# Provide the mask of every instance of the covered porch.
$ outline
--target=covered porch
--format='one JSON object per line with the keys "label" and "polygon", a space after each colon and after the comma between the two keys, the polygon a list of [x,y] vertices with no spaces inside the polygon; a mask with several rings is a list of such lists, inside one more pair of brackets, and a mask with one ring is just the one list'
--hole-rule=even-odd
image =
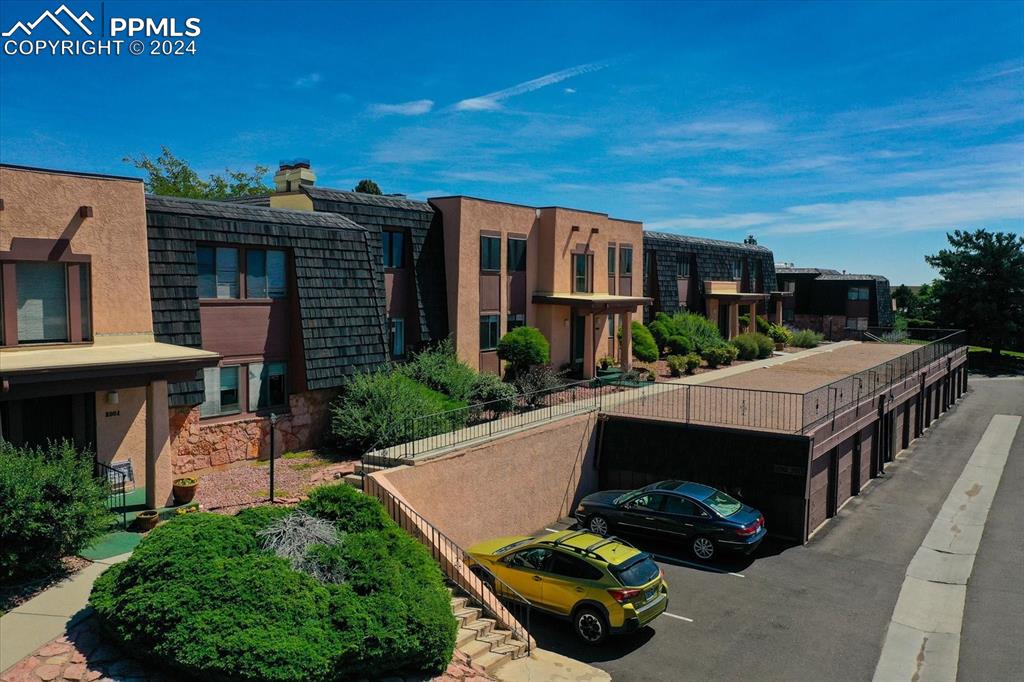
{"label": "covered porch", "polygon": [[[738,281],[705,281],[705,308],[707,317],[718,325],[722,337],[728,340],[742,333],[756,331],[756,315],[767,317],[769,302],[773,300],[773,294],[741,291]],[[748,320],[746,325],[741,328],[740,319],[740,308],[745,306],[748,311]],[[775,312],[781,320],[781,298]]]}
{"label": "covered porch", "polygon": [[[618,321],[612,327],[612,335],[616,334],[615,328],[622,327],[622,339],[615,339],[615,355],[623,371],[629,371],[632,366],[632,348],[631,323],[639,308],[650,303],[650,298],[639,296],[622,296],[606,294],[549,294],[535,293],[532,300],[533,304],[561,307],[568,313],[568,355],[571,365],[578,373],[581,378],[590,379],[596,376],[597,356],[601,329],[612,320]],[[547,333],[548,338],[557,344],[558,335]]]}
{"label": "covered porch", "polygon": [[173,476],[169,432],[168,382],[195,380],[197,370],[216,365],[220,357],[216,353],[155,342],[150,339],[129,343],[103,343],[74,347],[26,347],[0,350],[0,437],[18,445],[37,445],[54,438],[66,438],[94,452],[97,470],[114,470],[119,480],[129,475],[140,496],[143,490],[147,508],[163,507],[170,501]]}

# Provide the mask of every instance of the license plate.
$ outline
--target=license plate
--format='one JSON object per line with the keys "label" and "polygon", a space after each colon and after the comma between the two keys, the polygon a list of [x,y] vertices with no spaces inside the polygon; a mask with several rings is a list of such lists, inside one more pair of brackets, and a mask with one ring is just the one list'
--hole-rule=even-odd
{"label": "license plate", "polygon": [[656,597],[657,593],[657,588],[651,588],[646,590],[644,594],[644,603],[650,602]]}

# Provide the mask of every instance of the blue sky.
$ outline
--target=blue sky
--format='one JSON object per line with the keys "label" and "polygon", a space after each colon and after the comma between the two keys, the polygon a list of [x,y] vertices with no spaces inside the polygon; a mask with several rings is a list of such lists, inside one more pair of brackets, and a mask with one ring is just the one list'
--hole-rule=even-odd
{"label": "blue sky", "polygon": [[[132,175],[124,155],[157,154],[164,143],[203,173],[308,156],[323,185],[350,189],[360,177],[373,177],[385,190],[420,197],[465,194],[534,205],[566,205],[644,221],[648,228],[737,240],[750,233],[775,252],[776,261],[882,274],[897,282],[918,283],[934,277],[922,258],[945,245],[944,232],[958,226],[1024,231],[1024,3],[621,4],[545,3],[122,2],[68,2],[69,9],[101,16],[200,17],[196,56],[31,57],[0,55],[0,159],[9,163]],[[0,5],[2,30],[61,4],[7,1]]]}

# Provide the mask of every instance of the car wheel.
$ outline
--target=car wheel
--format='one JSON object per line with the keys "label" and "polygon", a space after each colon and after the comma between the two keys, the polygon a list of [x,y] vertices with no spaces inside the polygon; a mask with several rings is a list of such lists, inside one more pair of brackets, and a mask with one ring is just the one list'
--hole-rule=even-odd
{"label": "car wheel", "polygon": [[590,518],[588,524],[588,529],[593,533],[597,535],[604,536],[608,534],[609,530],[609,526],[607,520],[603,517],[599,515],[595,515]]}
{"label": "car wheel", "polygon": [[600,644],[607,637],[608,631],[608,627],[604,619],[595,609],[589,608],[582,608],[575,613],[573,621],[577,635],[586,643],[592,645]]}
{"label": "car wheel", "polygon": [[695,556],[702,561],[709,561],[715,556],[715,545],[713,541],[704,536],[698,536],[692,541],[691,548]]}

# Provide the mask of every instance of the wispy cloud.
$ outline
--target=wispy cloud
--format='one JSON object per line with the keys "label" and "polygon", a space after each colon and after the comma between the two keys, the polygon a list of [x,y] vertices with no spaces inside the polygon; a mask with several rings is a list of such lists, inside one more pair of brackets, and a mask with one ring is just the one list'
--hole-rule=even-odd
{"label": "wispy cloud", "polygon": [[301,89],[306,89],[314,87],[321,82],[321,74],[314,72],[298,77],[293,83],[293,87]]}
{"label": "wispy cloud", "polygon": [[379,103],[370,105],[369,109],[371,113],[382,115],[388,115],[390,114],[408,116],[416,116],[428,113],[433,109],[434,104],[433,100],[427,99],[422,99],[407,102],[391,104]]}
{"label": "wispy cloud", "polygon": [[503,100],[540,89],[566,80],[581,75],[598,71],[607,67],[610,63],[606,61],[579,65],[555,72],[488,94],[461,100],[454,105],[454,109],[460,111],[492,111],[501,109]]}
{"label": "wispy cloud", "polygon": [[627,157],[653,154],[668,155],[695,153],[713,150],[742,150],[764,147],[777,140],[778,123],[762,118],[723,118],[684,121],[657,126],[647,136],[647,140],[638,144],[628,144],[615,147],[610,151],[614,154]]}

